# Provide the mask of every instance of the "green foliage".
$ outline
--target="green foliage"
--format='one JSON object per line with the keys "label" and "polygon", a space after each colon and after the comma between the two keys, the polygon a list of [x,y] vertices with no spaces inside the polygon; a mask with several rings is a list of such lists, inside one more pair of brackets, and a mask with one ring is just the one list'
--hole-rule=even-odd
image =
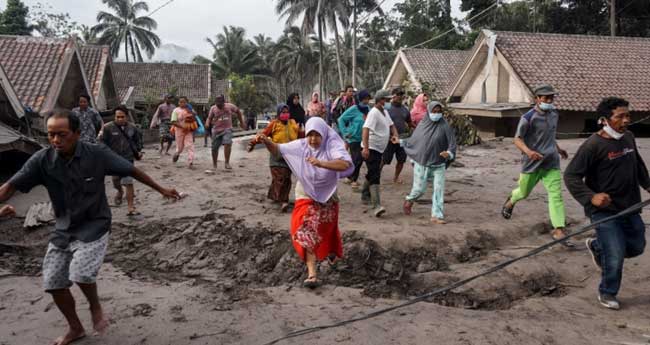
{"label": "green foliage", "polygon": [[144,50],[150,60],[155,51],[160,45],[160,39],[153,31],[158,28],[155,20],[147,16],[138,16],[140,12],[149,12],[149,7],[146,2],[142,1],[122,0],[102,0],[114,13],[100,11],[97,16],[98,24],[94,26],[92,30],[100,36],[99,43],[110,45],[113,57],[117,57],[123,44],[125,57],[127,62],[129,61],[129,52],[133,61],[142,62],[143,60],[141,51]]}
{"label": "green foliage", "polygon": [[257,52],[255,45],[245,37],[246,33],[245,28],[231,26],[227,27],[223,26],[223,32],[215,36],[215,39],[206,38],[206,42],[208,42],[214,51],[211,63],[213,71],[218,78],[222,79],[232,74],[249,75],[264,74],[264,69],[263,62]]}
{"label": "green foliage", "polygon": [[21,0],[8,0],[6,7],[4,12],[0,13],[0,34],[7,35],[20,35],[29,36],[33,30],[32,26],[28,24],[29,8],[23,4]]}
{"label": "green foliage", "polygon": [[262,93],[258,91],[252,76],[240,76],[232,73],[229,78],[231,85],[228,95],[231,103],[235,104],[242,109],[249,110],[258,113],[267,108],[271,103],[269,99]]}

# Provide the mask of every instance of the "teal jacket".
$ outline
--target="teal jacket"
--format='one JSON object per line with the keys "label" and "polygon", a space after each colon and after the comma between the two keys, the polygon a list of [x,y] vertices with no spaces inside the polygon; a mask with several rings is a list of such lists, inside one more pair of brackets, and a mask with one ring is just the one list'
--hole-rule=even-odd
{"label": "teal jacket", "polygon": [[342,137],[345,140],[349,143],[360,143],[362,140],[362,133],[364,122],[364,114],[359,110],[358,106],[352,106],[345,111],[338,119],[338,127]]}

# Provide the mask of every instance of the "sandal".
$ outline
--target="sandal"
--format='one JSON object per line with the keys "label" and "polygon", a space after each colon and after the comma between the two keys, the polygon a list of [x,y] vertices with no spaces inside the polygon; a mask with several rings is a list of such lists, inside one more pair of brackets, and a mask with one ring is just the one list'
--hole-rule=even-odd
{"label": "sandal", "polygon": [[320,286],[320,281],[314,276],[310,277],[308,277],[303,283],[303,287],[311,289],[314,289]]}
{"label": "sandal", "polygon": [[502,208],[501,213],[501,214],[503,217],[503,218],[508,220],[511,219],[513,210],[514,210],[514,205],[511,204],[511,208],[507,206],[511,199],[512,198],[508,197]]}
{"label": "sandal", "polygon": [[138,211],[134,209],[135,210],[132,210],[128,211],[127,216],[135,216],[140,215],[142,214]]}
{"label": "sandal", "polygon": [[[565,229],[563,228],[558,228],[551,231],[551,235],[552,239],[556,241],[564,238],[568,235]],[[566,240],[561,242],[559,242],[563,245],[568,248],[574,248],[576,247],[575,243]]]}

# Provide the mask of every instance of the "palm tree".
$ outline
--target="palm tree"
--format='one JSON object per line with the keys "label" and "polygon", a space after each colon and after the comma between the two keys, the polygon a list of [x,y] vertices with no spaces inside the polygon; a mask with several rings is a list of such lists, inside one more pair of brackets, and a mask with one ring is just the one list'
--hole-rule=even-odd
{"label": "palm tree", "polygon": [[153,31],[158,27],[156,21],[147,16],[138,16],[138,12],[148,12],[149,8],[146,2],[142,1],[124,0],[102,0],[115,14],[102,11],[98,13],[97,18],[98,24],[92,28],[100,36],[99,43],[110,45],[112,56],[118,57],[121,45],[124,44],[124,49],[126,61],[129,62],[129,49],[134,62],[143,62],[141,51],[142,48],[151,60],[156,48],[160,46],[161,40]]}
{"label": "palm tree", "polygon": [[97,43],[98,40],[97,33],[94,29],[86,25],[82,24],[80,28],[79,37],[82,43],[89,44],[93,44]]}
{"label": "palm tree", "polygon": [[289,93],[289,85],[298,84],[300,93],[304,97],[310,87],[304,87],[313,82],[314,76],[317,74],[315,68],[316,63],[321,57],[318,51],[314,47],[311,41],[302,34],[300,28],[294,26],[287,28],[277,42],[272,67],[276,76],[284,86],[285,95]]}
{"label": "palm tree", "polygon": [[215,39],[206,38],[206,40],[214,50],[213,57],[213,67],[217,76],[224,78],[232,74],[261,76],[265,74],[263,62],[259,55],[255,46],[249,41],[245,37],[246,32],[244,28],[231,26],[227,27],[224,26],[223,33],[216,35]]}

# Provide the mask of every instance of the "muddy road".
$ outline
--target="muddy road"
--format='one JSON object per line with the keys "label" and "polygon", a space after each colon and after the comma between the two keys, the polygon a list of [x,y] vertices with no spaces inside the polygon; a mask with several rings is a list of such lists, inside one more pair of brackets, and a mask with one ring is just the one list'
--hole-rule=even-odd
{"label": "muddy road", "polygon": [[[506,222],[498,215],[502,203],[517,181],[518,154],[510,142],[493,142],[461,150],[457,165],[448,172],[445,207],[450,224],[443,226],[429,224],[430,207],[426,200],[416,205],[412,217],[401,215],[401,204],[411,185],[391,184],[392,166],[385,167],[382,180],[383,198],[389,215],[378,220],[365,213],[357,194],[341,183],[341,227],[344,237],[345,258],[333,265],[324,262],[318,267],[325,285],[314,292],[300,288],[305,272],[291,245],[288,233],[289,216],[265,199],[269,181],[266,152],[258,149],[249,155],[238,149],[234,153],[234,169],[231,173],[220,168],[213,176],[203,172],[210,167],[208,149],[198,149],[198,170],[185,169],[183,157],[175,167],[170,157],[159,158],[152,146],[140,166],[157,179],[190,195],[178,203],[170,203],[138,184],[137,205],[143,215],[128,219],[125,206],[113,208],[114,222],[107,259],[99,278],[100,293],[113,324],[105,337],[85,339],[78,344],[260,344],[299,328],[338,321],[391,305],[474,274],[494,264],[522,254],[550,239],[544,190],[539,186],[527,201],[518,204],[512,220]],[[348,326],[285,341],[290,344],[645,344],[650,333],[650,276],[647,256],[627,261],[621,295],[622,311],[602,310],[595,301],[599,276],[582,244],[576,251],[557,247],[432,300]],[[40,285],[40,265],[47,241],[48,227],[25,231],[20,218],[0,223],[0,344],[43,344],[60,335],[65,325],[49,297],[42,293]],[[577,203],[565,192],[569,222],[576,226],[586,221]],[[39,198],[39,190],[16,199],[20,211]],[[638,140],[645,159],[650,160],[650,140]],[[84,321],[88,325],[87,305],[81,297],[77,306]],[[560,142],[571,154],[578,148],[579,139]],[[406,166],[403,179],[411,180],[411,168]]]}

